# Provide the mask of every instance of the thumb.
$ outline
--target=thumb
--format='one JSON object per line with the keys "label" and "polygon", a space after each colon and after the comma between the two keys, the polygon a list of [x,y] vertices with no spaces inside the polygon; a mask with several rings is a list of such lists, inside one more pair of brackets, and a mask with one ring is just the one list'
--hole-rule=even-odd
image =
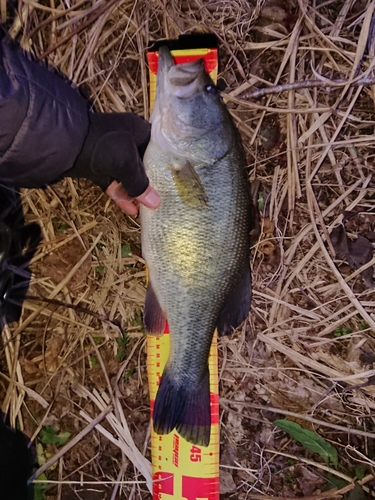
{"label": "thumb", "polygon": [[148,207],[153,209],[157,208],[160,204],[161,198],[160,200],[160,196],[158,193],[153,187],[149,185],[147,188],[140,196],[136,197],[136,200]]}

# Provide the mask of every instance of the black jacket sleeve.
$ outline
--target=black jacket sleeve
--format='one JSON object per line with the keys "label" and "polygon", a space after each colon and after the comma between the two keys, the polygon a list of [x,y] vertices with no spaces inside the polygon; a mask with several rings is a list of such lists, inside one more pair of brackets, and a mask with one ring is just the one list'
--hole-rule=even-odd
{"label": "black jacket sleeve", "polygon": [[30,60],[21,50],[6,39],[0,39],[0,182],[17,187],[42,187],[60,177],[72,167],[82,147],[88,132],[89,118],[89,102],[61,77],[37,62]]}

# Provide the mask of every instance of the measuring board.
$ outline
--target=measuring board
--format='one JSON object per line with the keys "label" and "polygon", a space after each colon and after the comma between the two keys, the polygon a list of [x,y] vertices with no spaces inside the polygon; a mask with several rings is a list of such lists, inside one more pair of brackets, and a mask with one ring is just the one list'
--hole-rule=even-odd
{"label": "measuring board", "polygon": [[[220,444],[219,427],[219,411],[217,337],[215,333],[209,357],[210,387],[211,417],[211,432],[210,443],[208,447],[192,445],[179,435],[176,430],[166,435],[159,435],[155,433],[152,426],[151,435],[151,447],[153,482],[153,500],[219,500],[219,448]],[[193,61],[199,58],[204,58],[206,69],[215,83],[217,82],[218,58],[216,44],[196,46],[197,41],[205,37],[195,37],[195,48],[185,48],[194,38],[186,36],[184,40],[160,42],[158,46],[165,43],[170,48],[172,56],[177,64]],[[147,339],[147,360],[151,413],[151,419],[155,399],[163,369],[168,358],[170,346],[168,325],[163,336],[157,337],[149,335]],[[156,84],[158,61],[157,51],[148,52],[148,58],[150,82],[150,108],[152,109],[156,93]]]}

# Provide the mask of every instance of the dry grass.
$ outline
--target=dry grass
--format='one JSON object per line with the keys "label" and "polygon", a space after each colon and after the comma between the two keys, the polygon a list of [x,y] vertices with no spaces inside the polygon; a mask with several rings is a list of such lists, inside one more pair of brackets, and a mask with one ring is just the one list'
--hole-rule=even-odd
{"label": "dry grass", "polygon": [[[148,42],[197,30],[214,32],[220,40],[220,65],[219,86],[241,132],[248,155],[249,177],[260,180],[264,201],[261,216],[261,235],[253,250],[253,312],[240,330],[220,342],[220,368],[223,498],[341,498],[353,488],[356,473],[367,491],[374,483],[375,340],[374,293],[362,283],[359,270],[352,271],[335,253],[328,234],[342,220],[344,211],[358,212],[347,229],[353,234],[374,235],[375,205],[373,172],[375,86],[353,86],[350,81],[374,76],[374,0],[320,1],[235,0],[178,2],[113,0],[49,1],[22,0],[10,31],[20,44],[68,75],[76,83],[83,86],[99,111],[132,111],[149,117],[146,54]],[[76,437],[63,448],[47,444],[43,452],[55,466],[46,474],[52,489],[45,491],[50,498],[67,499],[74,489],[84,499],[91,487],[90,498],[150,498],[149,423],[144,337],[139,321],[145,290],[145,266],[139,252],[139,222],[123,215],[91,184],[66,180],[48,189],[22,191],[25,220],[39,222],[44,239],[32,263],[33,279],[20,321],[3,328],[1,391],[4,396],[3,411],[9,411],[11,421],[36,440],[43,426],[51,425]],[[271,422],[284,416],[316,431],[338,449],[340,466],[336,471],[275,428]],[[242,96],[259,88],[307,80],[321,79],[322,87],[294,89],[252,100]],[[349,83],[324,88],[325,79],[347,79]],[[327,492],[327,485],[337,488]]]}

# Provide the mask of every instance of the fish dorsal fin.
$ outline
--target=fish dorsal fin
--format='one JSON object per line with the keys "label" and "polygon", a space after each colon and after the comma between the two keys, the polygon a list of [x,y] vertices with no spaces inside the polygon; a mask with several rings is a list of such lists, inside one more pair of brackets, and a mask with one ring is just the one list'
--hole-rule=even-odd
{"label": "fish dorsal fin", "polygon": [[208,198],[203,184],[199,176],[190,162],[187,160],[181,165],[170,165],[170,169],[172,173],[174,182],[181,200],[187,205],[191,207],[205,207],[208,203]]}

